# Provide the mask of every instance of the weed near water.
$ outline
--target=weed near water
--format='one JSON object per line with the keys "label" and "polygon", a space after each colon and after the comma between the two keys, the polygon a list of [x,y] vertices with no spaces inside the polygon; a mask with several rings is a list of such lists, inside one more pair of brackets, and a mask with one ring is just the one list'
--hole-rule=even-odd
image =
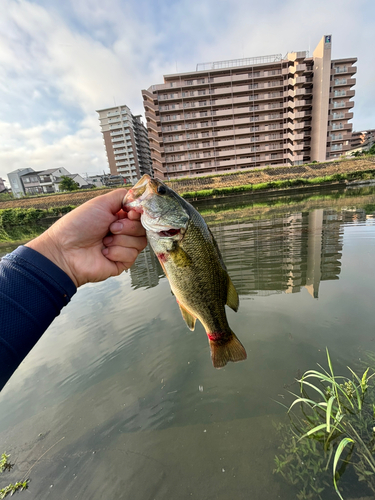
{"label": "weed near water", "polygon": [[[346,470],[350,471],[375,494],[375,394],[374,373],[369,375],[370,368],[366,368],[360,377],[348,366],[350,377],[335,375],[329,354],[327,349],[328,371],[319,365],[320,370],[308,370],[298,381],[300,388],[300,395],[291,393],[295,399],[289,407],[290,426],[281,424],[278,428],[281,437],[280,454],[275,457],[276,468],[274,472],[282,475],[286,481],[298,487],[299,491],[297,496],[298,500],[323,499],[323,495],[332,483],[339,498],[344,500],[339,488],[339,480]],[[295,413],[296,408],[300,409],[300,413]]]}
{"label": "weed near water", "polygon": [[[23,479],[14,483],[10,483],[5,487],[0,489],[0,499],[4,499],[8,495],[12,495],[19,491],[22,491],[28,488],[29,479]],[[0,472],[2,473],[6,471],[9,471],[13,468],[14,464],[11,464],[9,460],[10,454],[3,453],[0,458]]]}

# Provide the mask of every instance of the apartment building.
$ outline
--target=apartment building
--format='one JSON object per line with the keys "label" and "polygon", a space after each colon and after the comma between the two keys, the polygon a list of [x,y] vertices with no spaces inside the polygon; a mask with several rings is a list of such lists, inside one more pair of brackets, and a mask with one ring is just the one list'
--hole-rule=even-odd
{"label": "apartment building", "polygon": [[351,149],[361,148],[365,149],[369,149],[375,142],[375,129],[368,129],[370,130],[358,131],[353,131],[352,133],[351,144]]}
{"label": "apartment building", "polygon": [[134,116],[126,105],[122,106],[117,106],[97,111],[99,118],[104,140],[111,175],[121,174],[125,176],[130,182],[135,183],[142,175],[146,173],[152,176],[152,166],[150,150],[148,142],[147,130],[143,124],[140,115]]}
{"label": "apartment building", "polygon": [[354,91],[355,58],[331,60],[332,36],[327,34],[321,40],[311,57],[307,52],[296,52],[244,59],[198,64],[195,72],[165,75],[163,84],[152,85],[149,89],[142,91],[154,176],[160,179],[171,179],[177,177],[253,168],[269,165],[296,165],[312,161],[325,161],[339,156],[349,149],[352,129],[351,123]]}

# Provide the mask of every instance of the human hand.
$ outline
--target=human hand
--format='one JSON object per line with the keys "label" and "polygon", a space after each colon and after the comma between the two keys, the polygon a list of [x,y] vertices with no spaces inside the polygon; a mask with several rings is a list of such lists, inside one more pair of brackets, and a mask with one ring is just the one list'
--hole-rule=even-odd
{"label": "human hand", "polygon": [[62,269],[70,277],[77,287],[89,282],[96,282],[104,280],[111,276],[116,276],[131,266],[142,249],[146,246],[147,242],[144,229],[139,221],[140,215],[133,211],[127,213],[122,210],[122,202],[127,191],[121,188],[104,195],[96,197],[73,210],[61,218],[41,235],[25,245],[42,254]]}

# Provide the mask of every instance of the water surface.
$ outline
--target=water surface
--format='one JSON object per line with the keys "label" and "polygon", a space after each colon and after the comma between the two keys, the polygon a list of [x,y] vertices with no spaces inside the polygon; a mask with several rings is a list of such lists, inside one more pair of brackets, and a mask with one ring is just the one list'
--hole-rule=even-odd
{"label": "water surface", "polygon": [[[170,499],[292,499],[297,492],[272,473],[280,440],[274,423],[286,421],[284,409],[274,401],[283,398],[298,376],[318,363],[325,364],[325,350],[327,346],[338,372],[356,364],[366,350],[375,350],[374,278],[375,274],[375,193],[370,189],[314,196],[287,197],[254,203],[247,197],[197,204],[197,208],[204,214],[218,242],[230,275],[240,295],[239,313],[227,309],[229,323],[247,349],[248,360],[216,370],[212,367],[206,335],[198,321],[195,332],[188,331],[160,266],[148,247],[129,272],[100,284],[89,284],[82,287],[22,364],[0,395],[0,451],[11,453],[16,466],[7,478],[16,480],[32,466],[28,499]],[[368,491],[353,484],[353,498],[366,495]]]}

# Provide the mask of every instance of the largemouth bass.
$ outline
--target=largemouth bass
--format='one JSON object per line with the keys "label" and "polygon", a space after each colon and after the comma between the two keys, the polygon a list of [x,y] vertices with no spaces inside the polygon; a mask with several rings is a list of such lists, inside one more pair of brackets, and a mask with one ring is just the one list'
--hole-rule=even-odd
{"label": "largemouth bass", "polygon": [[247,355],[244,347],[229,327],[225,311],[225,303],[236,312],[239,305],[238,294],[228,274],[217,244],[207,224],[197,210],[170,188],[159,181],[144,175],[126,195],[123,204],[125,210],[133,209],[141,213],[141,222],[146,231],[149,242],[164,270],[181,311],[182,316],[190,330],[194,330],[197,318],[205,328],[208,337],[213,365],[217,368],[225,366],[229,360],[234,362],[246,359]]}

